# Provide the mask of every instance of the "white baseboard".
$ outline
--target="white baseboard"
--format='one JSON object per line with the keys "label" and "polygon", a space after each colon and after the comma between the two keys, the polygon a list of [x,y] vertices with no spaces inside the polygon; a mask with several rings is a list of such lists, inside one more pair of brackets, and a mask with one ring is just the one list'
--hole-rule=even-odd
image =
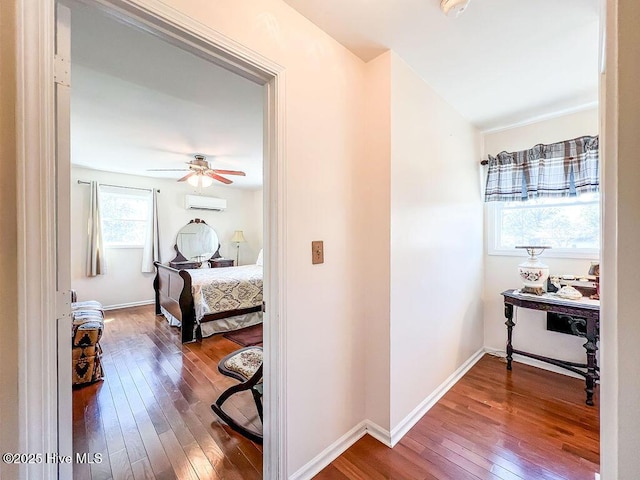
{"label": "white baseboard", "polygon": [[154,304],[156,302],[153,300],[144,300],[146,301],[133,302],[103,306],[103,310],[107,311],[125,308]]}
{"label": "white baseboard", "polygon": [[388,447],[392,449],[391,440],[391,435],[389,431],[381,427],[375,423],[367,419],[366,424],[366,433],[368,434]]}
{"label": "white baseboard", "polygon": [[473,365],[478,362],[485,352],[484,347],[474,354],[449,377],[430,395],[413,410],[391,433],[370,420],[364,420],[349,431],[289,477],[290,480],[306,480],[311,479],[338,457],[367,433],[391,449],[424,415]]}
{"label": "white baseboard", "polygon": [[307,480],[312,478],[316,475],[357,441],[367,433],[367,421],[362,421],[357,425],[337,440],[289,477],[290,480]]}
{"label": "white baseboard", "polygon": [[485,353],[485,349],[481,348],[466,361],[426,398],[408,415],[397,425],[391,431],[389,446],[394,447],[408,431],[432,408],[447,391],[455,385],[460,378],[480,360]]}

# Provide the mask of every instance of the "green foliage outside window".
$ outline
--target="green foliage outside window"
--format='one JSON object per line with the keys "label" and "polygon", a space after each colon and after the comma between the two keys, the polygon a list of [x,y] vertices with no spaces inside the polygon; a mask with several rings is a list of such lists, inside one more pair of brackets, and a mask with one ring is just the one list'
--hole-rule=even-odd
{"label": "green foliage outside window", "polygon": [[556,249],[582,249],[597,250],[600,246],[600,210],[598,194],[588,194],[577,198],[573,197],[558,199],[550,199],[530,200],[526,202],[510,202],[502,205],[497,219],[499,223],[499,235],[497,243],[498,248],[511,248],[517,245],[548,245]]}

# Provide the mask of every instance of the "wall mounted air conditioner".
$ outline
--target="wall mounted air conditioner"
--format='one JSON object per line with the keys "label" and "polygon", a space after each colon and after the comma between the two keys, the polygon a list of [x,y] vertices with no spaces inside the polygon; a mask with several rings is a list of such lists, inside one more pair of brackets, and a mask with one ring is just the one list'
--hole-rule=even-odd
{"label": "wall mounted air conditioner", "polygon": [[224,199],[213,197],[202,196],[194,195],[185,195],[185,208],[188,209],[204,210],[221,211],[225,210],[227,206],[227,201]]}

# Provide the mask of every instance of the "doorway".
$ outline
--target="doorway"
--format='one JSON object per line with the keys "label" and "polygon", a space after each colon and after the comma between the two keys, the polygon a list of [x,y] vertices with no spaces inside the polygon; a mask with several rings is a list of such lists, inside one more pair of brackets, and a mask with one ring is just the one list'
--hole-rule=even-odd
{"label": "doorway", "polygon": [[[279,226],[283,220],[281,177],[284,159],[282,152],[282,82],[285,74],[280,67],[230,42],[213,31],[204,30],[187,17],[171,18],[164,13],[122,2],[100,2],[100,10],[115,19],[156,36],[263,86],[264,94],[265,127],[264,142],[264,192],[263,196],[265,289],[264,296],[266,305],[264,345],[265,357],[265,451],[264,474],[269,477],[275,476],[281,471],[284,459],[279,453],[284,442],[284,430],[279,428],[283,421],[282,392],[283,384],[279,380],[283,370],[283,342],[284,330],[278,308],[282,282],[282,235]],[[71,405],[64,393],[57,399],[52,398],[38,410],[51,423],[50,436],[42,439],[50,448],[32,448],[38,450],[71,453],[65,439],[70,438],[69,410]],[[52,372],[57,381],[60,392],[71,388],[64,376],[56,377],[55,362],[48,371],[33,372],[30,378],[45,377]],[[63,280],[58,285],[58,310],[64,317],[64,305],[68,305],[70,299],[63,294],[68,287]],[[59,243],[56,271],[62,271],[70,260]],[[59,232],[69,227],[64,218],[58,217],[57,228]],[[58,199],[69,195],[69,189],[63,186],[56,191]],[[32,384],[30,398],[40,398],[36,391],[39,386]],[[36,421],[35,416],[27,411],[25,421],[29,424]],[[42,214],[55,216],[55,209],[50,205]],[[43,239],[56,237],[55,232],[52,228]],[[58,172],[62,172],[64,159],[59,157]],[[44,16],[48,18],[53,26],[53,15],[46,11]],[[65,123],[58,108],[58,125]],[[53,342],[55,338],[54,334],[46,336]],[[53,162],[54,155],[50,155],[46,160]]]}
{"label": "doorway", "polygon": [[[182,475],[203,478],[240,475],[246,478],[262,477],[262,442],[253,443],[229,430],[225,425],[239,425],[261,435],[260,403],[254,403],[249,393],[233,395],[226,407],[231,416],[224,422],[212,421],[211,402],[238,381],[219,374],[217,367],[224,357],[250,345],[261,355],[263,268],[257,260],[263,244],[263,86],[142,31],[116,21],[91,6],[78,5],[71,8],[71,130],[71,288],[79,295],[73,311],[73,440],[75,478]],[[194,298],[194,308],[177,309],[170,295],[186,274],[203,295]],[[212,313],[196,317],[201,342],[192,343],[193,329],[189,313],[203,309]],[[87,301],[97,301],[104,309],[104,319],[98,319]],[[87,245],[87,219],[97,240],[91,247]],[[100,456],[100,464],[85,461],[85,454]],[[181,295],[196,294],[184,280]],[[169,274],[167,290],[159,283]]]}

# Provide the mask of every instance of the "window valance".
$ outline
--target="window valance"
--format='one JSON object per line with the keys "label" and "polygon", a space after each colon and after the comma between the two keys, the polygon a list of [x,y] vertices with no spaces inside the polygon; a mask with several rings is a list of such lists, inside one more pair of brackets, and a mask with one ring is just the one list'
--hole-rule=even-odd
{"label": "window valance", "polygon": [[495,157],[489,156],[487,181],[485,192],[485,202],[496,201],[515,201],[538,197],[560,197],[577,195],[581,193],[599,191],[599,136],[584,136],[574,139],[547,145],[539,144],[530,149],[517,152],[501,152]]}

